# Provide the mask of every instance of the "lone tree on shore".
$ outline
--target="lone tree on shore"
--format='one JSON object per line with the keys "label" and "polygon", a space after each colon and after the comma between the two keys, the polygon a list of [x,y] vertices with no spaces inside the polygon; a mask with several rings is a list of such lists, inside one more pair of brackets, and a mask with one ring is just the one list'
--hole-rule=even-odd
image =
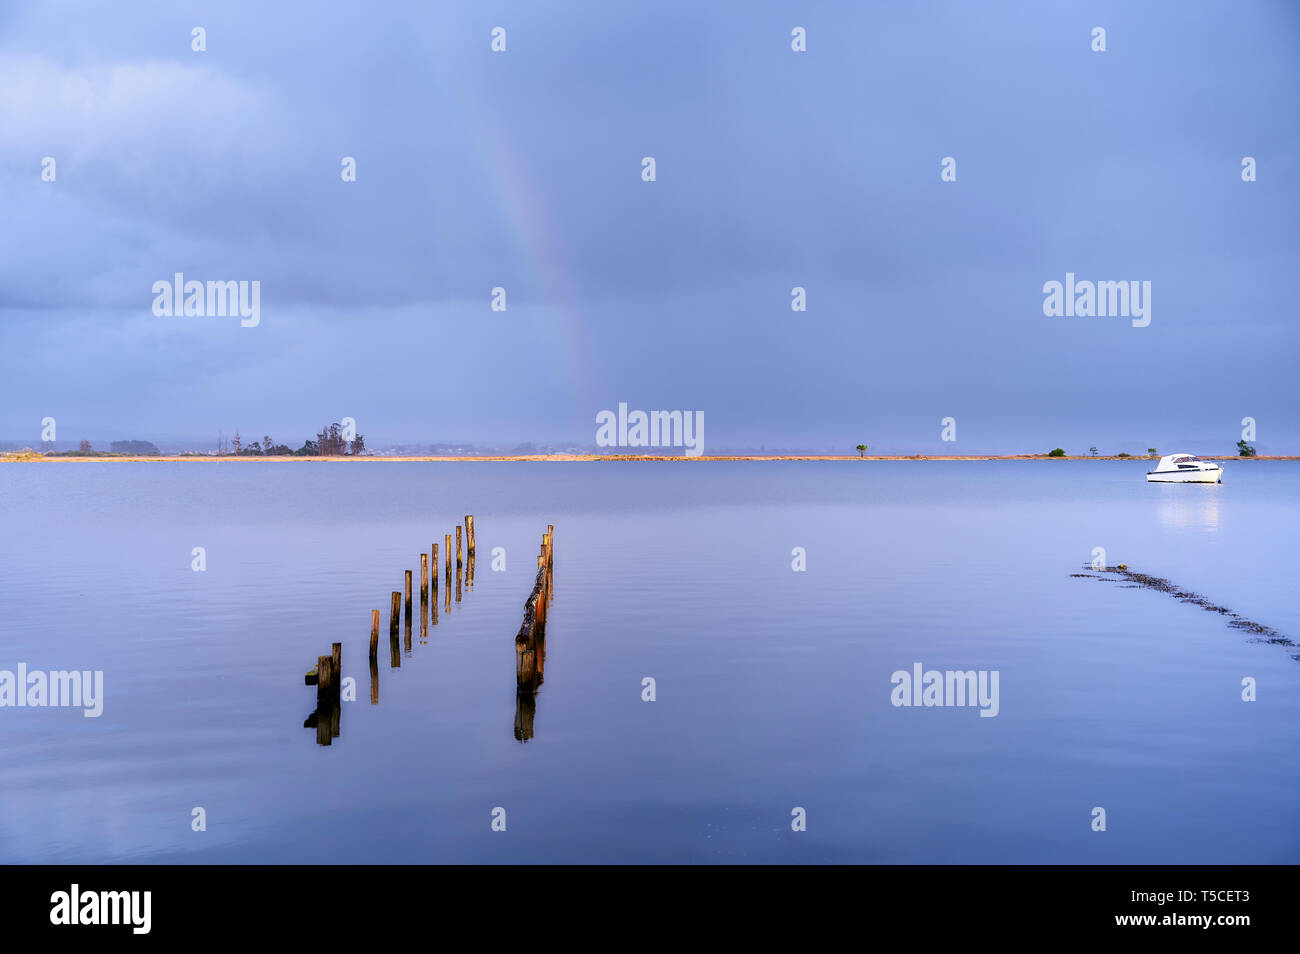
{"label": "lone tree on shore", "polygon": [[82,439],[79,444],[79,454],[84,456],[90,453],[91,449],[91,445],[88,440]]}
{"label": "lone tree on shore", "polygon": [[1049,452],[1048,457],[1062,457],[1066,456],[1066,452],[1062,448],[1058,447]]}
{"label": "lone tree on shore", "polygon": [[1153,456],[1151,457],[1157,456],[1158,452],[1155,447],[1149,447],[1147,450],[1148,455]]}
{"label": "lone tree on shore", "polygon": [[868,449],[868,445],[864,443],[859,443],[855,448],[859,453],[860,457],[864,457],[866,449]]}
{"label": "lone tree on shore", "polygon": [[1091,456],[1098,456],[1098,448],[1095,446],[1090,446],[1089,451]]}
{"label": "lone tree on shore", "polygon": [[1245,440],[1243,439],[1237,442],[1238,453],[1240,457],[1251,457],[1256,456],[1256,449]]}

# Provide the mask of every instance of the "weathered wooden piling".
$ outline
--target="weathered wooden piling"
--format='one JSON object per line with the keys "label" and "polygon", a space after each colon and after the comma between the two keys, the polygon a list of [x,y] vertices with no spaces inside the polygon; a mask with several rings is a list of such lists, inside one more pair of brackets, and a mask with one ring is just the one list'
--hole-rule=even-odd
{"label": "weathered wooden piling", "polygon": [[334,684],[334,688],[336,693],[341,690],[342,673],[341,658],[341,642],[336,642],[332,644],[332,672]]}
{"label": "weathered wooden piling", "polygon": [[377,658],[380,618],[380,610],[374,609],[372,611],[370,641],[369,646],[369,657],[372,661]]}
{"label": "weathered wooden piling", "polygon": [[534,680],[537,674],[537,654],[539,640],[544,638],[544,590],[546,571],[539,556],[539,565],[532,590],[525,602],[524,618],[516,637],[517,669],[517,685],[522,690],[534,689]]}
{"label": "weathered wooden piling", "polygon": [[[390,652],[390,668],[400,668],[401,652],[401,646],[399,640],[398,622],[400,611],[400,605],[401,593],[397,591],[392,591],[392,615],[389,644]],[[409,635],[409,616],[407,622],[407,631]]]}
{"label": "weathered wooden piling", "polygon": [[370,671],[370,700],[372,705],[377,705],[379,701],[379,674],[376,656],[373,653],[369,661]]}
{"label": "weathered wooden piling", "polygon": [[412,587],[413,575],[411,569],[404,571],[404,602],[405,618],[408,628],[412,615]]}
{"label": "weathered wooden piling", "polygon": [[452,564],[451,534],[444,534],[445,559],[444,612],[450,612],[451,604]]}
{"label": "weathered wooden piling", "polygon": [[429,579],[429,555],[421,552],[420,565],[420,592],[422,601],[427,599]]}
{"label": "weathered wooden piling", "polygon": [[535,665],[535,648],[531,649],[521,644],[516,644],[517,656],[517,686],[521,689],[530,688],[536,674]]}
{"label": "weathered wooden piling", "polygon": [[318,693],[318,699],[327,698],[332,691],[332,656],[322,656],[318,657],[317,671],[318,675],[317,687]]}
{"label": "weathered wooden piling", "polygon": [[472,514],[465,515],[465,524],[467,541],[467,555],[472,560],[475,554],[476,548],[476,542],[474,518]]}
{"label": "weathered wooden piling", "polygon": [[463,566],[462,549],[462,527],[458,524],[455,528],[456,544],[456,566],[458,570]]}
{"label": "weathered wooden piling", "polygon": [[439,543],[432,543],[432,557],[431,561],[432,573],[432,589],[436,592],[438,588],[439,566]]}

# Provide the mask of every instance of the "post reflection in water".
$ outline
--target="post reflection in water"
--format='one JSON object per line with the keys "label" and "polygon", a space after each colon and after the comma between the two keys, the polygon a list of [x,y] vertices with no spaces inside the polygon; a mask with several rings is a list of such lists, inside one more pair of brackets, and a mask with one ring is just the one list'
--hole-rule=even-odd
{"label": "post reflection in water", "polygon": [[544,637],[540,637],[535,640],[531,663],[525,663],[525,667],[531,666],[531,674],[524,682],[517,684],[514,736],[517,741],[524,742],[531,740],[534,736],[534,725],[537,703],[537,694],[543,682],[545,647]]}
{"label": "post reflection in water", "polygon": [[316,710],[311,713],[304,723],[304,728],[316,728],[316,744],[327,746],[331,744],[333,738],[340,736],[340,708],[337,702],[321,700]]}

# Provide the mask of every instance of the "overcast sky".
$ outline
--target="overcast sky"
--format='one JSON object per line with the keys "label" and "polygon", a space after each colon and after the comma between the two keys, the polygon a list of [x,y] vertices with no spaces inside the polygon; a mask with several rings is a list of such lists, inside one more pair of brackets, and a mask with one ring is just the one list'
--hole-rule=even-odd
{"label": "overcast sky", "polygon": [[[1300,451],[1296,290],[1300,236],[1300,3],[579,3],[168,3],[0,3],[0,439],[39,443],[42,417],[55,417],[60,439],[214,440],[218,428],[299,444],[324,423],[352,416],[372,447],[394,442],[594,442],[596,412],[618,407],[704,411],[707,451],[746,446],[926,451],[1143,450],[1187,438],[1233,444],[1247,415],[1256,419],[1260,452]],[[261,321],[154,316],[152,284],[178,272],[197,280],[260,281]],[[1077,279],[1151,281],[1151,320],[1045,317],[1043,284]],[[940,443],[940,418],[957,419],[957,443]],[[342,157],[356,158],[357,182],[341,181]],[[792,287],[807,289],[807,311],[791,311]],[[940,181],[942,158],[956,159],[956,182]],[[791,50],[792,28],[806,28],[807,52]],[[1257,182],[1242,182],[1244,156],[1256,159]],[[655,157],[657,182],[642,181],[644,156]],[[506,311],[490,308],[493,287],[506,288]],[[192,28],[206,30],[206,52],[192,51]],[[1106,28],[1106,52],[1092,51],[1095,26]],[[506,29],[506,52],[490,49],[496,26]],[[56,181],[42,181],[43,158],[56,159]]]}

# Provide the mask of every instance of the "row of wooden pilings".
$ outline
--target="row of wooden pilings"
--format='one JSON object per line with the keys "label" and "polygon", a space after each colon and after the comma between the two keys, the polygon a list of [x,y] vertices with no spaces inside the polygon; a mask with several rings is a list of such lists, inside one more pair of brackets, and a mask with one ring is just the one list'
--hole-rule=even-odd
{"label": "row of wooden pilings", "polygon": [[523,622],[516,636],[517,687],[520,692],[533,692],[540,685],[544,667],[544,644],[545,628],[552,587],[553,551],[553,525],[548,525],[548,530],[543,536],[540,551],[537,557],[537,572],[533,588],[525,602]]}
{"label": "row of wooden pilings", "polygon": [[[328,746],[340,733],[341,643],[333,643],[331,655],[318,657],[317,667],[306,674],[305,683],[317,686],[317,708],[303,725],[317,729],[317,743]],[[421,641],[427,639],[429,623],[438,624],[438,571],[440,551],[439,544],[434,542],[429,553],[420,554],[420,581]],[[455,545],[454,578],[456,603],[461,601],[462,568],[466,589],[473,589],[476,549],[475,516],[466,514],[464,524],[454,527]],[[404,591],[392,591],[390,617],[390,663],[392,668],[400,668],[402,647],[399,638],[399,622],[402,618],[404,595],[405,649],[410,653],[412,634],[412,570],[404,572]],[[372,612],[369,648],[371,704],[378,704],[378,646],[381,611],[375,608]],[[445,571],[445,613],[451,610],[453,574],[451,532],[444,535]],[[434,596],[430,607],[430,590]]]}
{"label": "row of wooden pilings", "polygon": [[[522,742],[532,738],[536,706],[536,694],[542,683],[545,658],[545,630],[553,586],[554,525],[549,525],[540,545],[533,588],[525,601],[524,617],[515,639],[517,690],[515,737]],[[317,667],[306,675],[306,684],[317,686],[317,708],[304,724],[317,730],[317,744],[328,745],[340,732],[340,693],[342,685],[341,643],[335,642],[330,655],[318,657]],[[426,638],[429,619],[437,624],[438,563],[440,552],[435,542],[430,553],[421,553],[421,638]],[[412,596],[412,570],[405,571],[405,590],[391,592],[390,643],[392,668],[400,667],[399,621],[405,596],[406,651],[411,650]],[[473,515],[466,515],[464,527],[456,526],[455,562],[456,602],[460,601],[461,570],[464,566],[466,585],[472,589],[476,547]],[[372,610],[369,652],[372,704],[378,704],[378,645],[381,614],[378,609]],[[452,570],[451,533],[444,536],[446,562],[445,579],[446,608],[450,609]],[[432,615],[424,612],[431,588],[433,592]],[[429,576],[430,556],[434,572]]]}
{"label": "row of wooden pilings", "polygon": [[[427,638],[427,628],[430,622],[436,626],[438,622],[438,585],[439,543],[433,542],[430,553],[420,553],[420,566],[421,640]],[[474,515],[466,515],[464,525],[455,526],[455,602],[461,602],[462,566],[466,588],[472,589],[474,582],[476,543]],[[391,661],[394,668],[400,667],[400,650],[398,644],[399,621],[404,604],[407,643],[409,647],[412,612],[412,593],[413,575],[411,570],[405,570],[403,591],[391,591],[389,628]],[[444,534],[445,573],[444,592],[444,612],[451,611],[453,573],[452,550],[452,533]],[[380,609],[372,610],[369,656],[371,660],[377,660],[380,622]],[[431,614],[424,612],[432,590]],[[434,571],[430,577],[430,566]]]}

